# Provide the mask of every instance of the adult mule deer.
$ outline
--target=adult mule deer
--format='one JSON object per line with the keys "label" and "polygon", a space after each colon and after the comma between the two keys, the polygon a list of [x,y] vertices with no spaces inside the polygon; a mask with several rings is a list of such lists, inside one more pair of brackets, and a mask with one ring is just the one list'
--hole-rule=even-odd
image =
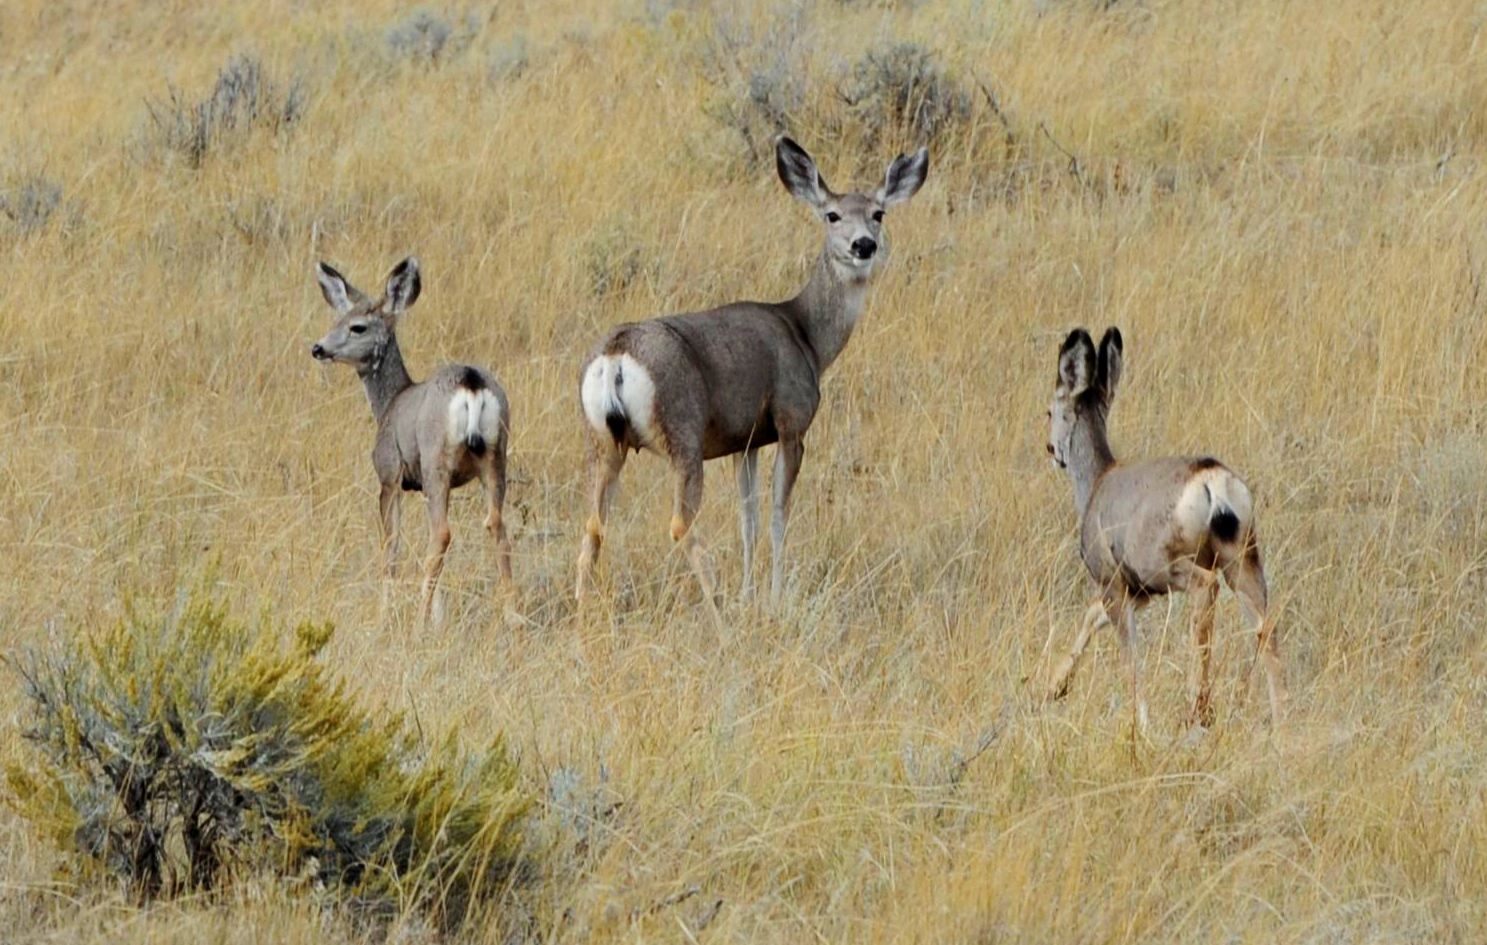
{"label": "adult mule deer", "polygon": [[1135,723],[1144,730],[1148,717],[1134,648],[1135,612],[1155,597],[1176,591],[1193,591],[1196,595],[1191,627],[1196,648],[1191,676],[1194,721],[1212,724],[1210,693],[1211,634],[1220,572],[1238,597],[1245,617],[1256,628],[1258,652],[1267,673],[1273,726],[1279,726],[1286,697],[1273,625],[1267,615],[1267,588],[1255,531],[1252,497],[1243,480],[1213,457],[1171,457],[1131,463],[1117,462],[1109,445],[1106,422],[1122,369],[1124,345],[1118,328],[1109,327],[1097,348],[1084,328],[1071,332],[1061,346],[1051,407],[1049,451],[1055,466],[1069,473],[1080,523],[1080,553],[1088,571],[1100,589],[1100,597],[1088,607],[1073,648],[1053,672],[1050,697],[1061,697],[1092,634],[1106,624],[1115,623],[1128,679]]}
{"label": "adult mule deer", "polygon": [[873,192],[837,194],[829,188],[811,157],[791,139],[781,136],[776,143],[776,168],[785,189],[815,210],[825,228],[825,245],[803,290],[791,300],[777,303],[739,302],[704,311],[618,325],[591,352],[580,373],[580,400],[592,443],[592,505],[578,562],[577,596],[582,597],[592,578],[614,489],[629,450],[649,450],[667,458],[677,478],[670,535],[682,546],[710,604],[717,599],[713,562],[691,527],[701,502],[704,460],[733,455],[739,492],[745,596],[752,594],[752,560],[758,526],[758,450],[774,443],[771,594],[777,597],[781,588],[786,525],[793,491],[804,455],[804,438],[819,406],[821,377],[846,346],[861,312],[866,291],[889,255],[882,223],[885,210],[914,196],[928,174],[928,149],[892,160],[882,186]]}
{"label": "adult mule deer", "polygon": [[422,595],[421,619],[426,626],[442,620],[442,597],[437,586],[451,537],[448,509],[450,491],[478,477],[486,490],[489,505],[484,527],[496,538],[500,576],[511,587],[510,547],[502,521],[510,413],[506,394],[491,371],[467,365],[446,365],[424,382],[414,383],[406,370],[395,333],[399,319],[421,294],[421,279],[417,260],[411,257],[400,262],[389,274],[383,296],[370,300],[327,263],[318,263],[316,277],[324,298],[339,315],[328,333],[310,348],[317,360],[340,362],[354,367],[364,384],[377,425],[372,460],[380,485],[380,519],[388,580],[395,574],[402,491],[423,491],[429,506],[430,536]]}

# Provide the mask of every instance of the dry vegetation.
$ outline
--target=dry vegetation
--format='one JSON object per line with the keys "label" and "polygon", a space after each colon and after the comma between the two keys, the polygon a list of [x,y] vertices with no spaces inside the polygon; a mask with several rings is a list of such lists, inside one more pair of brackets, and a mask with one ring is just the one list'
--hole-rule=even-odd
{"label": "dry vegetation", "polygon": [[[1045,0],[816,0],[740,14],[731,4],[580,0],[407,8],[393,2],[8,1],[0,11],[0,557],[0,648],[32,647],[81,622],[113,622],[128,594],[168,597],[215,559],[224,595],[280,624],[332,619],[331,665],[365,700],[482,742],[504,733],[536,805],[527,827],[535,873],[460,941],[1382,942],[1479,940],[1487,923],[1487,407],[1487,11],[1474,0],[1430,4]],[[580,617],[568,599],[582,513],[576,359],[607,324],[736,298],[793,294],[820,236],[807,211],[784,195],[759,148],[782,125],[814,153],[832,182],[868,181],[897,150],[934,136],[926,189],[889,222],[896,253],[826,390],[797,497],[789,594],[777,609],[729,603],[717,634],[667,536],[668,485],[661,462],[632,462],[606,549],[604,604]],[[1291,726],[1272,738],[1262,697],[1237,703],[1253,652],[1227,594],[1220,609],[1220,724],[1202,739],[1183,736],[1186,601],[1150,608],[1143,623],[1154,741],[1131,753],[1112,636],[1100,639],[1065,703],[1037,710],[1022,682],[1070,639],[1088,590],[1075,553],[1069,484],[1048,467],[1043,419],[1057,342],[1073,324],[1124,329],[1128,373],[1110,425],[1118,452],[1217,451],[1255,488],[1294,702]],[[371,417],[350,372],[316,366],[306,351],[328,319],[310,273],[318,257],[371,285],[410,251],[425,264],[425,295],[400,335],[416,377],[447,359],[488,363],[511,391],[515,418],[509,510],[525,626],[503,625],[475,492],[456,496],[448,626],[418,634],[412,566],[389,624],[379,624]],[[8,810],[0,813],[0,924],[13,942],[341,941],[379,935],[254,876],[224,894],[135,908],[119,890],[59,883],[55,847]],[[700,525],[732,587],[739,564],[730,466],[716,465]],[[21,756],[19,683],[0,685],[0,753]],[[411,910],[394,922],[399,942],[438,936]],[[411,504],[404,533],[422,542],[421,503]]]}

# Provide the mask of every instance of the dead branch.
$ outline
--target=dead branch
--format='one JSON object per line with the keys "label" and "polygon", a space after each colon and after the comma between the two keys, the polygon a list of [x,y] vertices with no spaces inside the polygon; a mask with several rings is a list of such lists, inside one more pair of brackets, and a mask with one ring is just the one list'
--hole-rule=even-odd
{"label": "dead branch", "polygon": [[1008,117],[1002,107],[997,92],[978,75],[975,75],[975,81],[982,92],[994,117],[998,120],[1004,131],[1006,148],[1008,159],[1012,156],[1016,148],[1016,137]]}
{"label": "dead branch", "polygon": [[662,910],[676,905],[687,900],[700,893],[700,886],[694,885],[687,887],[680,891],[657,901],[646,907],[637,907],[632,910],[631,915],[632,919],[641,917],[643,915],[654,915]]}
{"label": "dead branch", "polygon": [[1069,171],[1082,187],[1086,183],[1082,175],[1081,164],[1078,158],[1058,141],[1051,133],[1044,122],[1040,122],[1039,127],[1047,138],[1059,151],[1069,158]]}

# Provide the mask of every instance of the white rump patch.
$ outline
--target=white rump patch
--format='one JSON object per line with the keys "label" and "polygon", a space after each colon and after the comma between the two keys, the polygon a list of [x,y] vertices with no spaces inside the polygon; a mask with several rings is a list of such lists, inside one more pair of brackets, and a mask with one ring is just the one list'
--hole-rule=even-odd
{"label": "white rump patch", "polygon": [[1253,520],[1253,501],[1251,493],[1243,481],[1229,469],[1220,469],[1206,470],[1205,474],[1200,474],[1199,481],[1208,486],[1215,509],[1220,507],[1230,509],[1246,529]]}
{"label": "white rump patch", "polygon": [[617,413],[623,417],[635,440],[641,445],[653,445],[655,432],[653,428],[655,386],[649,373],[637,360],[627,353],[600,356],[591,362],[584,373],[580,394],[586,420],[596,433],[605,437],[611,436],[607,417]]}
{"label": "white rump patch", "polygon": [[1216,467],[1199,471],[1185,484],[1173,510],[1173,520],[1178,534],[1188,543],[1194,543],[1208,530],[1210,521],[1219,510],[1226,509],[1234,513],[1244,529],[1249,527],[1253,513],[1252,497],[1246,485],[1228,468]]}
{"label": "white rump patch", "polygon": [[484,443],[487,449],[493,448],[499,438],[501,415],[500,405],[494,394],[488,390],[472,391],[462,387],[454,392],[449,403],[447,432],[450,445],[463,445],[473,436],[478,436]]}

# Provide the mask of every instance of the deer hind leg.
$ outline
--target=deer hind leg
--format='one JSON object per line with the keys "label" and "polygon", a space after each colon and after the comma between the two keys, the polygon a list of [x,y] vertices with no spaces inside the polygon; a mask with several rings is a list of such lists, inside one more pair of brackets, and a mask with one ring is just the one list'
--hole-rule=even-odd
{"label": "deer hind leg", "polygon": [[426,561],[421,610],[424,626],[431,629],[443,623],[443,595],[438,586],[451,536],[448,515],[449,490],[447,485],[436,481],[428,485],[428,497],[430,524],[430,538]]}
{"label": "deer hind leg", "polygon": [[701,540],[691,529],[701,505],[703,481],[703,462],[699,454],[672,459],[673,468],[677,476],[673,515],[671,522],[671,537],[682,548],[698,580],[705,598],[716,616],[717,600],[715,570],[713,562]]}
{"label": "deer hind leg", "polygon": [[511,544],[504,525],[503,513],[507,482],[505,445],[502,441],[493,448],[487,462],[481,466],[480,475],[487,494],[488,513],[483,525],[495,541],[501,588],[499,593],[504,621],[508,627],[514,627],[523,622],[518,609],[517,588],[512,574],[511,555]]}
{"label": "deer hind leg", "polygon": [[[1276,627],[1268,612],[1268,594],[1266,581],[1258,550],[1252,537],[1242,556],[1225,564],[1224,574],[1239,600],[1245,620],[1256,629],[1257,657],[1263,662],[1266,671],[1272,715],[1272,727],[1277,729],[1281,725],[1289,698],[1284,682],[1276,637]],[[1248,690],[1248,676],[1244,692]]]}
{"label": "deer hind leg", "polygon": [[1072,648],[1053,671],[1046,700],[1062,699],[1067,693],[1074,670],[1094,633],[1111,623],[1110,617],[1103,600],[1095,600],[1086,609],[1079,632]]}
{"label": "deer hind leg", "polygon": [[577,566],[576,598],[582,599],[595,584],[595,572],[603,538],[603,532],[620,473],[625,463],[626,455],[623,447],[611,440],[594,438],[591,462],[592,484],[590,498],[591,511],[586,523]]}
{"label": "deer hind leg", "polygon": [[1191,626],[1194,644],[1193,660],[1190,669],[1190,685],[1194,699],[1191,716],[1192,723],[1211,728],[1215,719],[1211,701],[1211,680],[1212,636],[1215,608],[1219,590],[1218,576],[1213,572],[1194,567],[1190,576],[1189,590],[1193,595],[1193,609],[1191,617]]}
{"label": "deer hind leg", "polygon": [[752,448],[734,455],[735,471],[739,493],[743,575],[741,592],[744,599],[752,598],[754,590],[753,571],[753,561],[759,524],[758,461],[758,448]]}
{"label": "deer hind leg", "polygon": [[483,525],[496,544],[498,571],[508,594],[514,589],[511,563],[511,548],[503,520],[504,500],[507,486],[504,451],[493,447],[488,461],[480,466],[479,474],[486,491],[488,512]]}
{"label": "deer hind leg", "polygon": [[803,440],[797,439],[781,439],[777,447],[772,486],[773,490],[773,507],[771,525],[772,557],[771,598],[778,600],[783,582],[785,538],[793,491],[803,461],[804,449]]}
{"label": "deer hind leg", "polygon": [[1128,690],[1132,707],[1134,729],[1144,735],[1148,726],[1148,712],[1144,694],[1138,655],[1135,650],[1135,604],[1130,595],[1121,589],[1108,594],[1104,601],[1108,618],[1116,627],[1128,684]]}

